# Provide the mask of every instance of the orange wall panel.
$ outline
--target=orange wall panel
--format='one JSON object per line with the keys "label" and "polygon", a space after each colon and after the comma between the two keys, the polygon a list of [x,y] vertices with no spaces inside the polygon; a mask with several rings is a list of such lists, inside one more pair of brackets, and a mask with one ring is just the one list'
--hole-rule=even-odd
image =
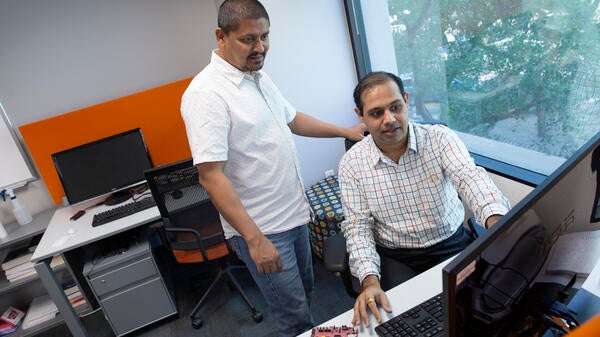
{"label": "orange wall panel", "polygon": [[55,204],[59,204],[65,194],[51,159],[51,154],[134,128],[141,128],[154,165],[163,165],[191,157],[183,121],[180,114],[180,99],[192,78],[189,78],[127,96],[57,116],[20,126],[19,130],[37,168],[46,185]]}

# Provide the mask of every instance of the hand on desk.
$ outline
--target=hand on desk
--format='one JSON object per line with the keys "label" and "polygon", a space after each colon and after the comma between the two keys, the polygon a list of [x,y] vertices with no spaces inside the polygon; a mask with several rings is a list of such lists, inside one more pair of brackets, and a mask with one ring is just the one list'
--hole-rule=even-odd
{"label": "hand on desk", "polygon": [[372,312],[378,324],[381,323],[381,316],[379,312],[379,304],[383,308],[385,312],[392,313],[386,293],[381,288],[377,276],[373,275],[369,275],[363,280],[362,284],[361,291],[356,300],[354,307],[354,313],[352,321],[352,324],[357,326],[361,324],[361,320],[365,323],[365,327],[369,328],[369,320],[367,308]]}

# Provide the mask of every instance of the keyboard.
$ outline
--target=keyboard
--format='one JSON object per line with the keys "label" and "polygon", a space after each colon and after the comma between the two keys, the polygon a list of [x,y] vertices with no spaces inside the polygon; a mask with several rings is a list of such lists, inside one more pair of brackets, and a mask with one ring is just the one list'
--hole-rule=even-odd
{"label": "keyboard", "polygon": [[444,319],[442,298],[442,294],[439,294],[375,327],[375,331],[379,337],[385,337],[426,336],[426,337],[437,336],[442,336],[444,331],[443,323]]}
{"label": "keyboard", "polygon": [[151,197],[146,197],[137,201],[133,201],[122,205],[94,215],[92,223],[92,226],[95,227],[108,223],[133,214],[156,206],[155,200]]}

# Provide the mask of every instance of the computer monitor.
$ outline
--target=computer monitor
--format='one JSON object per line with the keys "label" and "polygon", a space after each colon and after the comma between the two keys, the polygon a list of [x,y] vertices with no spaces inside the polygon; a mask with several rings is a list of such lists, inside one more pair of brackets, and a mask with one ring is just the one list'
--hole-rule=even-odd
{"label": "computer monitor", "polygon": [[547,276],[546,267],[551,259],[560,258],[549,254],[554,244],[561,235],[573,232],[599,229],[600,155],[600,132],[593,137],[527,196],[516,205],[491,228],[452,260],[443,270],[443,282],[446,316],[445,325],[449,336],[507,336],[516,329],[524,328],[533,322],[525,322],[527,312],[531,310],[532,299],[543,284],[543,277]]}
{"label": "computer monitor", "polygon": [[87,200],[116,193],[115,203],[126,200],[129,195],[119,192],[131,187],[145,182],[144,171],[153,167],[151,160],[141,129],[136,128],[63,151],[51,155],[53,161],[68,201],[71,205],[80,203]]}

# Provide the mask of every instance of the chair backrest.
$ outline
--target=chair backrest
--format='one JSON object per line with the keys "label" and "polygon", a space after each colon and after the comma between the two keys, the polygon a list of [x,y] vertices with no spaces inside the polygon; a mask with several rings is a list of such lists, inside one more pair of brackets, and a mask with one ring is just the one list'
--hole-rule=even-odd
{"label": "chair backrest", "polygon": [[[185,160],[158,167],[145,171],[145,176],[163,221],[163,230],[159,231],[163,244],[173,251],[179,262],[194,262],[206,261],[221,257],[231,252],[224,236],[218,213],[211,201],[208,194],[199,182],[198,172],[191,159]],[[200,260],[194,261],[193,254],[201,253]],[[191,251],[186,254],[182,251]]]}

